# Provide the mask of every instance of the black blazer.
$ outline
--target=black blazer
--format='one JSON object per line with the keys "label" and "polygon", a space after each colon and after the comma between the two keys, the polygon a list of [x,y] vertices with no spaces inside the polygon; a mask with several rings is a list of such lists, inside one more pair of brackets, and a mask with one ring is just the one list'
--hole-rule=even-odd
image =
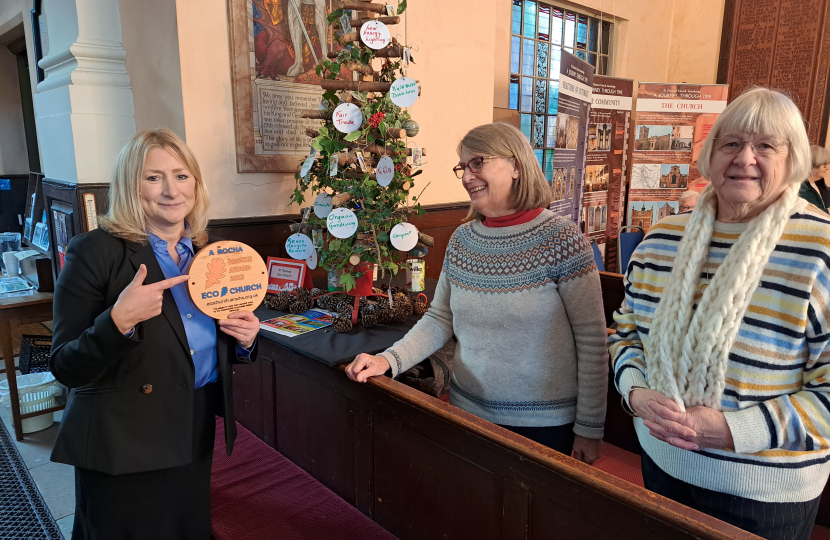
{"label": "black blazer", "polygon": [[[146,285],[165,279],[151,246],[132,243],[113,236],[100,228],[73,238],[68,246],[64,265],[56,285],[53,316],[54,330],[50,367],[57,380],[72,389],[51,457],[55,461],[114,475],[149,471],[186,465],[192,462],[193,444],[192,434],[195,372],[183,324],[170,289],[164,291],[162,314],[137,325],[135,334],[130,338],[123,336],[112,320],[110,311],[124,288],[130,283],[142,263],[147,267]],[[227,454],[231,453],[236,433],[233,411],[232,384],[232,362],[247,362],[236,355],[236,340],[220,331],[217,325],[217,356],[219,380],[222,386]]]}

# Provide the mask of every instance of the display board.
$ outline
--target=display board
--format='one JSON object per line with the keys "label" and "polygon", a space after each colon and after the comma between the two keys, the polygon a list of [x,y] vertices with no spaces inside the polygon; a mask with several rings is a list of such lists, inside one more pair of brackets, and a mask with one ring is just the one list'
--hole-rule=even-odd
{"label": "display board", "polygon": [[667,84],[663,83],[639,83],[638,88],[634,134],[632,139],[633,153],[628,199],[628,211],[627,224],[641,227],[646,233],[658,219],[678,212],[678,197],[688,189],[701,191],[708,181],[700,176],[697,166],[697,158],[702,146],[718,115],[723,111],[727,103],[728,85]]}
{"label": "display board", "polygon": [[811,143],[823,145],[826,139],[828,116],[828,76],[830,72],[830,0],[726,0],[724,8],[724,20],[717,82],[728,84],[733,98],[748,88],[758,85],[787,91],[803,114]]}
{"label": "display board", "polygon": [[582,216],[582,198],[585,179],[585,166],[587,150],[589,114],[591,106],[594,71],[593,66],[571,54],[563,51],[561,55],[559,88],[552,178],[551,179],[552,201],[549,209],[559,215],[572,219],[575,223],[580,224]]}
{"label": "display board", "polygon": [[632,110],[633,80],[594,75],[592,102],[589,121],[585,180],[582,208],[582,220],[585,224],[585,235],[599,245],[606,268],[614,268],[616,263],[616,238],[623,219],[628,162],[629,132]]}

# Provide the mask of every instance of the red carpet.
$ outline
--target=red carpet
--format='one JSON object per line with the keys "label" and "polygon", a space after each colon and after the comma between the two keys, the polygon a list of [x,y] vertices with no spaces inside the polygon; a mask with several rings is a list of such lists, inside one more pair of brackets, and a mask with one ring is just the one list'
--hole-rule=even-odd
{"label": "red carpet", "polygon": [[640,460],[640,456],[609,444],[606,441],[603,445],[601,458],[593,464],[596,468],[644,488],[641,470]]}
{"label": "red carpet", "polygon": [[396,538],[314,479],[302,469],[260,440],[249,431],[237,423],[238,434],[232,457],[225,456],[224,425],[221,418],[217,418],[216,439],[211,484],[213,534],[216,540],[239,540],[273,538],[284,540],[325,540],[329,539],[396,540]]}

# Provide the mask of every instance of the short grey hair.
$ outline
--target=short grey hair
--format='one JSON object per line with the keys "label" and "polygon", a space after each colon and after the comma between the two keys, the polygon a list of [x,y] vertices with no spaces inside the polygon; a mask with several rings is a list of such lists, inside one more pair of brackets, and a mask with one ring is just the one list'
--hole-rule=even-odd
{"label": "short grey hair", "polygon": [[790,98],[781,92],[761,87],[754,87],[744,92],[730,103],[716,121],[705,141],[698,158],[698,169],[703,176],[709,180],[710,166],[713,153],[714,139],[724,132],[748,132],[783,138],[789,142],[788,162],[790,171],[789,183],[799,183],[805,180],[811,172],[812,161],[809,141],[800,111]]}
{"label": "short grey hair", "polygon": [[811,146],[812,164],[812,168],[818,168],[826,164],[830,163],[830,150],[822,146],[815,145]]}
{"label": "short grey hair", "polygon": [[686,191],[679,197],[678,202],[678,206],[686,206],[688,202],[692,202],[692,201],[696,202],[699,196],[698,192],[690,189]]}

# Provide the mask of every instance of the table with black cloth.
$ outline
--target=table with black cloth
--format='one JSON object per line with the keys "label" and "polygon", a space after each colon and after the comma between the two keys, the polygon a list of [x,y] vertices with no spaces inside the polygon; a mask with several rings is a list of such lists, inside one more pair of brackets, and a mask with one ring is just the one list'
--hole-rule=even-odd
{"label": "table with black cloth", "polygon": [[[417,322],[421,316],[414,314],[401,323],[381,324],[368,328],[358,325],[349,333],[339,334],[330,326],[300,335],[291,337],[260,329],[259,335],[260,339],[265,338],[302,355],[331,367],[350,362],[360,353],[376,354],[383,351],[404,336]],[[263,305],[254,312],[261,321],[283,316],[289,313],[271,309]],[[426,279],[424,293],[431,302],[438,282],[434,279]],[[418,293],[411,293],[412,300]]]}

